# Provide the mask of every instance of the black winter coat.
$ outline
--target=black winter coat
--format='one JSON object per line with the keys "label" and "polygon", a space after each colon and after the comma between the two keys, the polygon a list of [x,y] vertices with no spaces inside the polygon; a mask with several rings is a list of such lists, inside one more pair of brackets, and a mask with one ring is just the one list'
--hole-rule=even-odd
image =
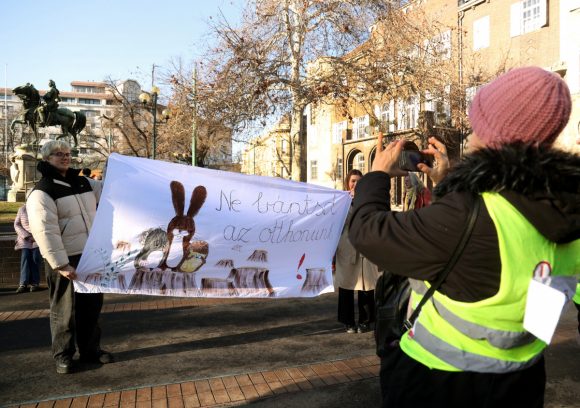
{"label": "black winter coat", "polygon": [[[526,145],[510,145],[498,150],[483,149],[465,157],[434,190],[436,199],[431,206],[417,210],[405,212],[390,212],[390,176],[383,172],[370,172],[357,183],[349,236],[355,248],[380,268],[411,278],[433,282],[444,267],[456,246],[465,227],[470,208],[478,194],[485,192],[498,192],[520,211],[544,237],[558,244],[580,239],[580,156],[551,148]],[[486,208],[482,205],[474,230],[461,258],[440,288],[440,292],[457,301],[476,302],[493,296],[499,291],[501,267],[498,239],[494,224]]]}

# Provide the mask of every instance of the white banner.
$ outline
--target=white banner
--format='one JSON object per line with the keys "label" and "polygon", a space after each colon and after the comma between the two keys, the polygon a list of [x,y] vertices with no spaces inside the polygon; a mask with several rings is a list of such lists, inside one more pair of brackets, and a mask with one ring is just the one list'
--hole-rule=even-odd
{"label": "white banner", "polygon": [[350,203],[350,195],[346,192],[277,178],[253,176],[112,154],[108,161],[106,180],[96,216],[77,271],[76,291],[196,297],[309,297],[333,291],[331,264]]}

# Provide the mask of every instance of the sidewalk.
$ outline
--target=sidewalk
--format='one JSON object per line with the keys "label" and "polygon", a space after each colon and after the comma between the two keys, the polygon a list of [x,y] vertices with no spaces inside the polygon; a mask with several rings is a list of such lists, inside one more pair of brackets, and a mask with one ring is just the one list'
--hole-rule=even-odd
{"label": "sidewalk", "polygon": [[[116,362],[110,365],[87,367],[72,375],[56,375],[51,357],[46,291],[17,295],[4,291],[0,293],[0,406],[51,407],[202,407],[255,405],[259,407],[377,407],[380,403],[378,380],[379,359],[374,355],[373,333],[347,335],[336,321],[336,293],[309,299],[194,299],[107,295],[103,312],[103,347],[115,354]],[[564,317],[552,346],[546,354],[548,373],[546,407],[580,407],[580,351],[575,338],[575,310],[570,310]]]}

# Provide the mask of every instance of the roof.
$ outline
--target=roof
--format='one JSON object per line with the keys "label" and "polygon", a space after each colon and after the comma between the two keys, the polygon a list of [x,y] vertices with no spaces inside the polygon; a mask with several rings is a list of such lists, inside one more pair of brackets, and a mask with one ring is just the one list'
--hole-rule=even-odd
{"label": "roof", "polygon": [[95,87],[104,88],[107,86],[106,83],[102,82],[81,81],[80,81],[73,81],[69,84],[71,84],[71,86],[82,86]]}
{"label": "roof", "polygon": [[[113,95],[109,93],[90,93],[76,92],[60,91],[61,98],[63,97],[76,98],[93,99],[97,99],[114,100]],[[11,88],[0,88],[0,94],[14,95]],[[41,96],[46,94],[47,90],[37,90]],[[2,98],[0,96],[0,103]]]}

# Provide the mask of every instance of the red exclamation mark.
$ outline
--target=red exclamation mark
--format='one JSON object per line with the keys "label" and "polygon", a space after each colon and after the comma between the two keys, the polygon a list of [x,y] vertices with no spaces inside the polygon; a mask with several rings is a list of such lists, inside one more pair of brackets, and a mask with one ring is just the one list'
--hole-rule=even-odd
{"label": "red exclamation mark", "polygon": [[298,272],[301,266],[302,265],[305,258],[305,254],[304,253],[300,259],[297,270],[297,279],[301,280],[302,279],[302,275],[299,273]]}

